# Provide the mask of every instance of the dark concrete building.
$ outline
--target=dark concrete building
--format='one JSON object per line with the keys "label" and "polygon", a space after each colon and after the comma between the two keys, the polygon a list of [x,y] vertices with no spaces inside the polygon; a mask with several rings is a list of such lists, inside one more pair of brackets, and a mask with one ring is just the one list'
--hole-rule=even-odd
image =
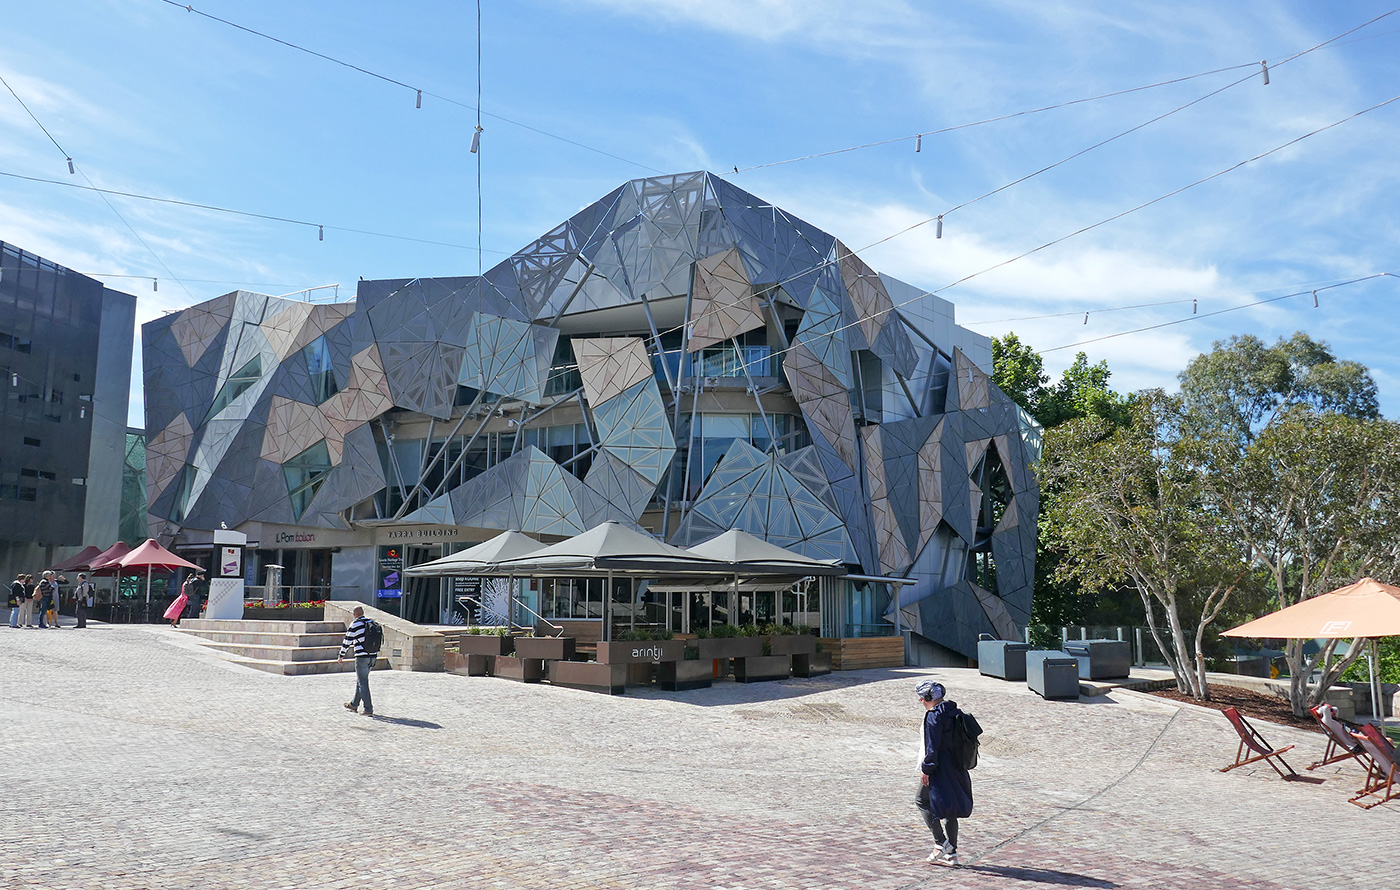
{"label": "dark concrete building", "polygon": [[0,572],[38,571],[88,544],[106,546],[117,540],[134,330],[136,297],[107,288],[100,282],[0,241],[0,382],[5,392],[0,440]]}

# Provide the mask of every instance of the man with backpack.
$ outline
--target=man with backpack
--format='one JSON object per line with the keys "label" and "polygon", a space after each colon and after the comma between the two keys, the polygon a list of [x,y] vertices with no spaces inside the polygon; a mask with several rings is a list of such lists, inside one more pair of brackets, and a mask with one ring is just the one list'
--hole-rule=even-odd
{"label": "man with backpack", "polygon": [[92,606],[95,589],[95,585],[88,580],[85,572],[78,575],[79,582],[74,592],[76,625],[77,628],[85,628],[87,624],[86,617],[88,608]]}
{"label": "man with backpack", "polygon": [[373,717],[373,709],[369,685],[369,675],[377,659],[382,642],[382,627],[376,622],[364,616],[364,607],[356,606],[353,611],[354,619],[347,629],[336,661],[342,661],[347,654],[354,653],[357,682],[355,694],[351,701],[343,704],[346,709],[356,711],[363,700],[363,715]]}
{"label": "man with backpack", "polygon": [[[916,693],[925,709],[923,730],[924,756],[921,762],[921,785],[915,801],[938,846],[925,860],[932,864],[959,865],[957,854],[958,820],[970,815],[973,807],[972,786],[966,762],[975,763],[975,741],[967,742],[968,721],[975,726],[970,715],[964,715],[953,701],[946,699],[946,688],[933,680],[923,680],[916,685]],[[965,751],[968,744],[972,746],[972,752]]]}
{"label": "man with backpack", "polygon": [[[22,623],[27,623],[27,611],[25,604],[29,598],[25,588],[25,575],[22,571],[11,585],[8,601],[11,611],[9,625],[14,628],[20,627]],[[21,621],[22,614],[26,621]]]}
{"label": "man with backpack", "polygon": [[[39,612],[39,628],[51,627],[55,628],[59,627],[55,607],[55,601],[58,588],[52,571],[44,571],[36,590],[40,597]],[[52,623],[46,623],[46,617]]]}

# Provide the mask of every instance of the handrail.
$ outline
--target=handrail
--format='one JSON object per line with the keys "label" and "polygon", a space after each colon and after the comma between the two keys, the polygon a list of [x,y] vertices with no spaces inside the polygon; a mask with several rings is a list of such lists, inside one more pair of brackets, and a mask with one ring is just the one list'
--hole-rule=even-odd
{"label": "handrail", "polygon": [[[559,625],[555,625],[547,619],[535,612],[522,602],[517,601],[517,605],[529,612],[545,624],[559,632],[558,637],[563,635],[564,627]],[[475,603],[478,607],[485,608],[479,599],[466,594],[459,594],[455,597],[458,602],[470,602]],[[508,625],[519,628],[524,628],[525,626],[513,621],[512,616],[506,615]]]}

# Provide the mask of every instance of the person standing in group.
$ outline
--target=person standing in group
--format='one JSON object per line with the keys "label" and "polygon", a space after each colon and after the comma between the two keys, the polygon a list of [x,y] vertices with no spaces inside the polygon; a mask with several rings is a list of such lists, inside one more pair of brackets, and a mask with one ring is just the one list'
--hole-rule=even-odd
{"label": "person standing in group", "polygon": [[354,619],[347,629],[336,661],[342,661],[347,654],[353,653],[357,680],[356,689],[353,699],[343,705],[347,709],[355,712],[363,701],[363,715],[372,717],[374,713],[369,686],[369,675],[377,659],[378,651],[370,651],[367,638],[372,621],[365,617],[363,607],[357,605],[353,610]]}
{"label": "person standing in group", "polygon": [[88,580],[86,573],[81,573],[77,576],[79,582],[75,590],[75,605],[76,627],[83,628],[87,626],[86,621],[87,609],[93,605],[95,586]]}
{"label": "person standing in group", "polygon": [[925,709],[923,730],[924,754],[921,764],[921,785],[915,802],[939,847],[926,858],[929,863],[957,866],[958,820],[970,816],[973,806],[971,778],[957,756],[953,731],[955,721],[961,712],[955,702],[946,699],[946,688],[933,680],[923,680],[916,685],[916,693]]}
{"label": "person standing in group", "polygon": [[38,608],[40,596],[32,574],[25,574],[24,579],[24,607],[21,613],[21,624],[30,627],[38,626],[35,622],[35,613]]}
{"label": "person standing in group", "polygon": [[[56,616],[52,615],[55,595],[57,591],[57,587],[53,571],[44,571],[35,593],[39,594],[39,613],[38,626],[41,628],[58,626]],[[46,623],[46,616],[51,616],[52,624]]]}
{"label": "person standing in group", "polygon": [[24,573],[18,573],[16,579],[11,583],[8,603],[11,609],[9,623],[10,627],[16,628],[20,627],[22,622],[21,615],[26,615],[28,610],[25,605],[27,598],[24,583]]}

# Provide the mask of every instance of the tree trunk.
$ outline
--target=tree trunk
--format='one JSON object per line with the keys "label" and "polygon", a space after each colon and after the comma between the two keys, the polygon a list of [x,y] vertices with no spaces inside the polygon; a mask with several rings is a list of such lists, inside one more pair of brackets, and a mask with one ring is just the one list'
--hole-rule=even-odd
{"label": "tree trunk", "polygon": [[1203,676],[1198,677],[1195,671],[1195,664],[1182,628],[1175,594],[1168,594],[1163,604],[1171,630],[1175,655],[1181,666],[1179,677],[1184,678],[1188,686],[1181,691],[1197,699],[1204,699]]}

